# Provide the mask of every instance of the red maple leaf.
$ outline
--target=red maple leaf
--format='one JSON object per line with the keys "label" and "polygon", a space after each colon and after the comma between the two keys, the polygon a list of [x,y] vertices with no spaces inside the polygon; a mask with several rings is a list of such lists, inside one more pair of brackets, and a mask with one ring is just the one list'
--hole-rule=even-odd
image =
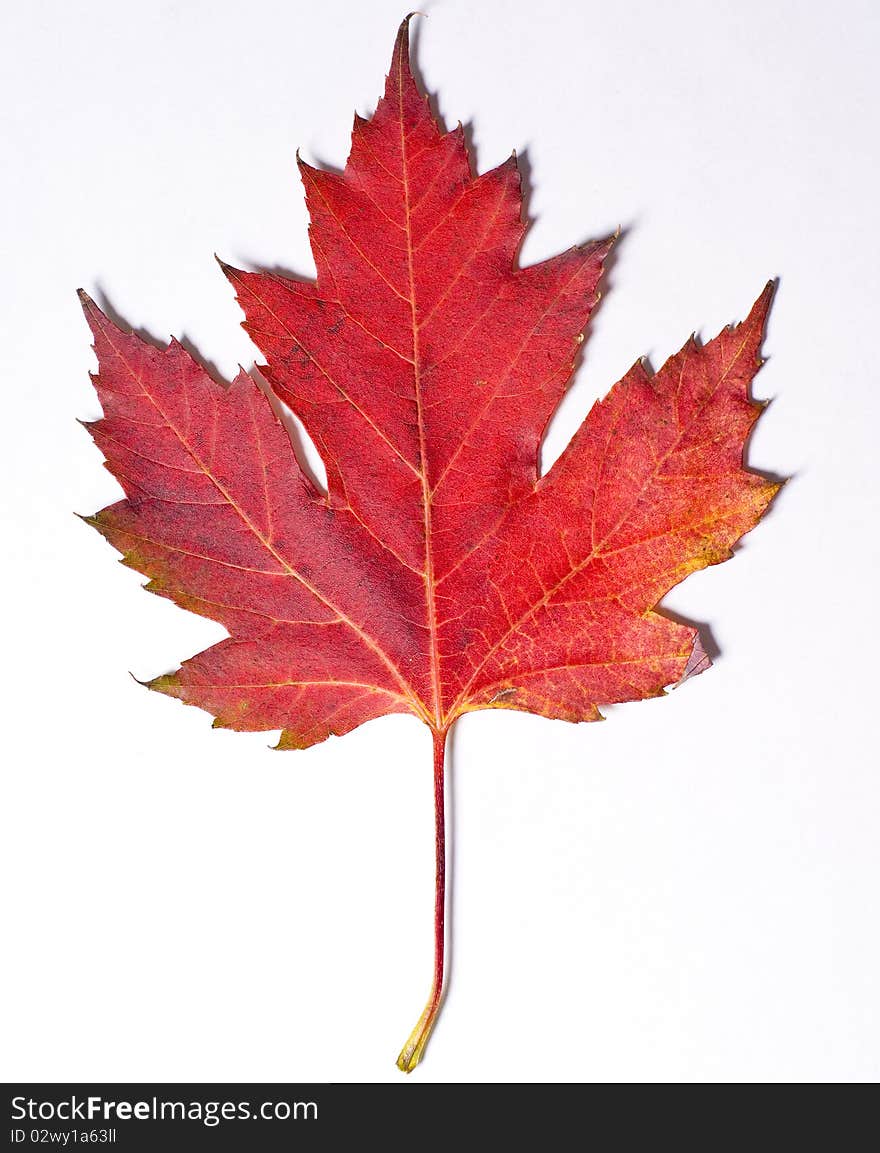
{"label": "red maple leaf", "polygon": [[349,161],[341,175],[300,164],[311,220],[316,283],[224,267],[247,317],[245,327],[268,361],[261,370],[277,396],[301,418],[327,466],[328,494],[320,494],[299,467],[286,430],[255,381],[242,372],[226,390],[176,342],[161,350],[116,327],[83,295],[101,369],[95,381],[105,416],[89,428],[127,497],[89,519],[134,568],[150,577],[147,588],[224,625],[230,636],[149,686],[211,712],[215,725],[240,730],[282,730],[278,748],[303,748],[387,713],[413,712],[433,731],[437,855],[435,974],[428,1004],[398,1061],[408,1071],[419,1061],[442,996],[444,887],[443,753],[447,730],[463,712],[487,708],[521,709],[571,721],[599,720],[598,705],[649,698],[707,665],[696,630],[654,611],[660,598],[689,573],[727,558],[733,545],[762,516],[778,486],[743,468],[744,444],[761,407],[748,396],[773,288],[768,284],[745,321],[703,346],[692,339],[654,375],[640,360],[590,413],[560,460],[541,478],[536,467],[542,434],[570,378],[611,240],[587,244],[531,267],[517,268],[516,253],[524,233],[516,158],[478,177],[472,174],[461,128],[443,132],[409,71],[407,19],[398,33],[385,93],[371,121],[355,117]]}

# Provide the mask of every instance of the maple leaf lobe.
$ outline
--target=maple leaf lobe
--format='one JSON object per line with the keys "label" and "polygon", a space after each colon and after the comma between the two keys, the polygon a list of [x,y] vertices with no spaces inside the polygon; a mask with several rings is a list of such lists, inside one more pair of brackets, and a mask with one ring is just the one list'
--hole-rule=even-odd
{"label": "maple leaf lobe", "polygon": [[230,636],[149,686],[212,713],[219,728],[282,731],[278,748],[302,748],[386,713],[411,712],[441,733],[464,711],[514,707],[572,721],[600,719],[599,705],[654,696],[708,665],[695,631],[654,611],[662,595],[691,572],[722,560],[761,516],[778,488],[743,467],[743,447],[760,409],[749,397],[772,288],[768,286],[744,322],[702,346],[692,339],[654,375],[640,361],[592,410],[555,466],[538,478],[541,436],[570,379],[611,239],[580,246],[531,267],[516,266],[523,229],[520,177],[514,157],[483,175],[473,175],[461,127],[443,132],[411,74],[406,20],[399,31],[384,94],[370,120],[355,116],[350,155],[343,173],[323,172],[298,159],[309,209],[315,283],[220,265],[237,292],[249,334],[267,360],[260,370],[275,394],[299,416],[325,462],[328,492],[324,500],[300,469],[284,427],[256,383],[242,371],[226,391],[176,342],[160,350],[113,325],[86,296],[83,301],[100,366],[95,381],[105,416],[88,427],[126,497],[89,520],[160,595],[224,625]]}

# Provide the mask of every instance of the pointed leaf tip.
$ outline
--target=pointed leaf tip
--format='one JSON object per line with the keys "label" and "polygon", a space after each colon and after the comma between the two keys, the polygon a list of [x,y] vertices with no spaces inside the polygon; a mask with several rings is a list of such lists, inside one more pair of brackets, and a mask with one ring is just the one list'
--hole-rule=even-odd
{"label": "pointed leaf tip", "polygon": [[766,284],[753,305],[746,319],[746,323],[750,325],[756,324],[760,326],[763,333],[767,318],[778,284],[778,279],[771,279]]}
{"label": "pointed leaf tip", "polygon": [[237,288],[240,282],[241,270],[225,261],[216,254],[214,258],[223,274],[233,287]]}
{"label": "pointed leaf tip", "polygon": [[179,678],[177,673],[169,673],[160,675],[148,681],[141,681],[134,677],[142,686],[150,690],[174,696],[178,695],[179,683]]}
{"label": "pointed leaf tip", "polygon": [[87,292],[83,288],[78,288],[77,293],[79,301],[87,320],[91,325],[91,318],[97,316],[102,316],[101,310]]}
{"label": "pointed leaf tip", "polygon": [[705,671],[711,666],[712,662],[702,643],[703,642],[698,631],[695,636],[692,650],[683,673],[675,687],[679,687],[687,680]]}
{"label": "pointed leaf tip", "polygon": [[424,14],[417,11],[411,11],[404,18],[399,26],[395,41],[392,57],[392,73],[396,62],[404,72],[410,73],[409,34],[410,22],[416,17]]}

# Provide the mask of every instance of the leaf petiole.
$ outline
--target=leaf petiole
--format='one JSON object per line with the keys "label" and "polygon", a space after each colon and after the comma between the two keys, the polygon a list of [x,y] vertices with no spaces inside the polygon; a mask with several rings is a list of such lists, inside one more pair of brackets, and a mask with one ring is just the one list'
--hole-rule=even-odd
{"label": "leaf petiole", "polygon": [[433,744],[433,772],[435,827],[435,896],[434,919],[434,971],[430,995],[426,1006],[397,1059],[397,1065],[400,1071],[411,1073],[421,1059],[441,1006],[444,992],[445,924],[445,790],[444,766],[447,729],[432,730]]}

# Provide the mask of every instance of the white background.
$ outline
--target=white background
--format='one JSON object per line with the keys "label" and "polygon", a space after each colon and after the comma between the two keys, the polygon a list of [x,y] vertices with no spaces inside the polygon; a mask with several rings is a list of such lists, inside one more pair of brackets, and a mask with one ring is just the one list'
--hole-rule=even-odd
{"label": "white background", "polygon": [[380,94],[402,1],[61,0],[6,6],[2,84],[4,1076],[11,1079],[394,1080],[411,1084],[412,1080],[875,1080],[880,1073],[877,503],[878,109],[880,10],[873,1],[447,0],[417,24],[417,64],[448,123],[471,123],[479,168],[525,156],[533,222],[522,259],[529,263],[621,224],[626,228],[584,360],[550,434],[544,460],[553,459],[595,399],[642,353],[658,364],[696,328],[705,337],[743,316],[769,276],[781,278],[756,394],[774,400],[755,434],[750,460],[794,480],[731,563],[695,575],[668,598],[671,609],[710,624],[721,655],[710,672],[665,699],[609,709],[609,721],[574,727],[504,712],[476,714],[459,724],[453,746],[453,965],[447,1004],[424,1063],[408,1083],[393,1066],[427,994],[431,970],[432,821],[429,736],[414,718],[383,719],[302,754],[269,752],[267,735],[211,732],[208,716],[146,693],[127,674],[147,678],[174,667],[221,631],[168,602],[142,594],[139,578],[72,511],[90,513],[118,497],[114,481],[74,418],[96,418],[88,371],[95,366],[74,290],[81,285],[162,339],[181,333],[226,377],[256,355],[214,259],[311,270],[295,146],[311,161],[342,163],[353,109],[367,114]]}

